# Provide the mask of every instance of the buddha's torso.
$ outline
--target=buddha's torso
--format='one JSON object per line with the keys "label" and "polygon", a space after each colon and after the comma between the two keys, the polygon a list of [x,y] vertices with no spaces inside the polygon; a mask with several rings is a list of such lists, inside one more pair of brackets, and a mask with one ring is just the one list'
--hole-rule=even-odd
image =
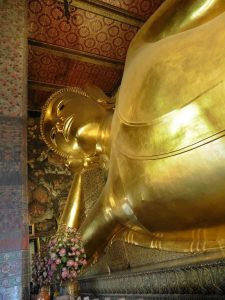
{"label": "buddha's torso", "polygon": [[127,225],[131,219],[133,224],[143,226],[149,230],[154,231],[185,229],[212,226],[224,222],[225,208],[225,138],[225,108],[224,104],[225,94],[225,29],[225,13],[204,25],[151,44],[147,44],[141,47],[135,53],[135,58],[128,60],[125,70],[112,127],[113,139],[111,157],[111,168],[109,179],[111,188],[110,193],[115,196],[116,202],[115,212]]}

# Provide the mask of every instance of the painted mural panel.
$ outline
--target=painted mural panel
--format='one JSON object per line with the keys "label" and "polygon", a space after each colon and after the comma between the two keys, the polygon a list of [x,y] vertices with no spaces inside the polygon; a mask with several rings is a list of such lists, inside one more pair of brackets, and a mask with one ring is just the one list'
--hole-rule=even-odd
{"label": "painted mural panel", "polygon": [[39,127],[39,117],[30,117],[28,120],[28,173],[29,211],[30,223],[35,225],[35,235],[49,235],[55,232],[57,228],[57,220],[64,204],[70,187],[72,178],[71,173],[64,165],[63,159],[48,149],[42,140]]}

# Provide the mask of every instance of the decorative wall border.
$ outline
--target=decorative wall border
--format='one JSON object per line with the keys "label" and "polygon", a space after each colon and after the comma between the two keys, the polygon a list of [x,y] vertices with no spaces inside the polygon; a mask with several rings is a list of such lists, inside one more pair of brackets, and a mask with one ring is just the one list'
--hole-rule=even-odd
{"label": "decorative wall border", "polygon": [[222,299],[221,296],[225,295],[225,260],[219,260],[213,262],[182,266],[172,268],[157,270],[137,272],[118,272],[114,274],[103,275],[98,277],[83,278],[79,280],[82,296],[94,296],[99,298],[108,296],[117,298],[122,295],[129,299],[163,299],[162,296],[167,298],[165,299],[180,299],[182,294],[182,299],[201,299],[206,296],[210,299]]}
{"label": "decorative wall border", "polygon": [[[141,17],[134,14],[118,7],[96,0],[87,0],[83,1],[77,0],[72,0],[72,6],[103,16],[120,22],[124,22],[125,23],[133,26],[140,27],[142,26],[145,20]],[[64,2],[61,0],[59,0],[59,2]]]}
{"label": "decorative wall border", "polygon": [[108,294],[104,294],[99,297],[99,295],[96,299],[96,296],[90,295],[85,295],[85,296],[81,298],[81,300],[85,300],[85,297],[90,297],[87,299],[92,300],[143,300],[147,299],[152,300],[179,300],[200,300],[204,299],[217,300],[225,299],[225,296],[221,295],[193,295],[189,294],[181,295],[173,294],[175,295],[166,295],[162,294],[158,295],[151,294],[143,295],[127,295],[125,296],[121,294],[114,295]]}

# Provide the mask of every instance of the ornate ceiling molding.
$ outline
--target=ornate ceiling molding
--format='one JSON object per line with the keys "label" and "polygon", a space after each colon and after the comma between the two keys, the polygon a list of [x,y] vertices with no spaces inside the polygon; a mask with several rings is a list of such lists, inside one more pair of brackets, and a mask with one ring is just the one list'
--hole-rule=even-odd
{"label": "ornate ceiling molding", "polygon": [[28,84],[29,88],[33,89],[38,90],[49,92],[55,92],[55,91],[66,87],[67,86],[52,84],[44,82],[41,82],[33,80],[28,80]]}
{"label": "ornate ceiling molding", "polygon": [[[145,21],[143,18],[125,10],[101,1],[97,0],[72,0],[71,6],[76,7],[95,14],[99,15],[121,22],[137,27],[141,27]],[[59,2],[64,2],[63,0],[59,0]]]}
{"label": "ornate ceiling molding", "polygon": [[28,44],[36,48],[42,48],[40,49],[48,52],[48,53],[65,58],[69,58],[69,59],[83,62],[95,64],[115,69],[119,70],[123,70],[124,66],[124,63],[118,60],[113,59],[96,55],[97,54],[91,54],[89,53],[63,47],[43,42],[30,39],[28,39]]}

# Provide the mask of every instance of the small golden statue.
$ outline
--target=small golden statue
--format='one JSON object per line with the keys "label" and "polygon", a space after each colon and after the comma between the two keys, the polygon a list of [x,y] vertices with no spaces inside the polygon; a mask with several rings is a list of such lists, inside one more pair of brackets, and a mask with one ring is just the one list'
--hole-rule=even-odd
{"label": "small golden statue", "polygon": [[133,40],[128,51],[124,73],[114,113],[95,101],[91,95],[77,88],[64,89],[52,95],[43,108],[41,123],[42,136],[50,148],[65,158],[75,173],[66,208],[61,221],[71,226],[78,226],[78,221],[80,198],[80,178],[83,168],[98,162],[103,154],[110,158],[108,180],[101,195],[93,209],[79,229],[89,257],[102,248],[113,237],[122,238],[128,242],[149,247],[182,251],[201,251],[225,247],[225,110],[224,106],[225,92],[225,1],[217,0],[167,0],[145,24]]}

